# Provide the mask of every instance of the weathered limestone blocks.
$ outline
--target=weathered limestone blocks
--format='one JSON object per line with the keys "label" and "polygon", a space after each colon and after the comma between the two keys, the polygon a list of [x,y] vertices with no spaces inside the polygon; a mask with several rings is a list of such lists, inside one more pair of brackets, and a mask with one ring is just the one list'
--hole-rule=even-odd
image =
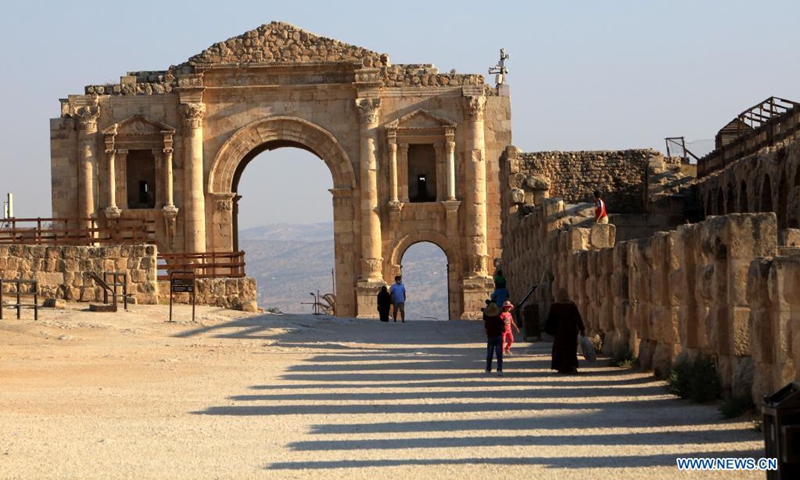
{"label": "weathered limestone blocks", "polygon": [[[257,282],[255,278],[245,277],[241,278],[200,278],[196,280],[196,304],[215,306],[219,307],[253,312],[257,310]],[[170,291],[169,281],[159,281],[159,303],[169,303]],[[183,304],[191,304],[191,295],[187,293],[175,293],[173,297],[173,302]]]}
{"label": "weathered limestone blocks", "polygon": [[754,363],[755,377],[753,381],[754,400],[758,393],[764,393],[773,391],[790,381],[797,381],[800,377],[800,297],[800,257],[777,257],[761,259],[752,262],[749,273],[748,298],[751,304],[749,322],[752,333],[750,349]]}
{"label": "weathered limestone blocks", "polygon": [[[157,252],[154,245],[97,247],[61,246],[10,245],[0,247],[0,276],[4,279],[29,279],[38,281],[39,295],[46,299],[63,299],[77,301],[103,301],[103,289],[87,276],[87,272],[94,272],[101,276],[106,271],[122,272],[128,274],[128,290],[138,303],[151,304],[156,303]],[[10,286],[4,286],[5,291],[10,291]]]}
{"label": "weathered limestone blocks", "polygon": [[604,190],[607,202],[615,211],[626,212],[644,212],[645,187],[649,164],[654,157],[661,157],[657,151],[644,149],[640,150],[609,151],[551,152],[519,153],[514,166],[518,175],[522,178],[531,178],[536,185],[547,183],[549,196],[562,198],[568,203],[591,202],[593,190]]}

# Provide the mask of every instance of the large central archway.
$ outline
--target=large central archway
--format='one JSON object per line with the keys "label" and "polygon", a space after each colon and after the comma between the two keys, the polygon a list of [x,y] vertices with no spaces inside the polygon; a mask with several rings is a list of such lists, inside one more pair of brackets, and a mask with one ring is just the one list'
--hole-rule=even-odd
{"label": "large central archway", "polygon": [[[208,179],[208,191],[211,197],[231,207],[213,209],[211,224],[215,226],[211,231],[209,241],[215,250],[230,251],[238,248],[237,203],[237,186],[246,165],[263,151],[284,147],[295,147],[309,151],[322,160],[330,170],[333,179],[334,239],[336,285],[344,286],[353,285],[355,272],[352,267],[355,261],[354,213],[352,200],[356,179],[350,160],[333,135],[319,126],[300,118],[284,116],[277,116],[255,121],[239,129],[223,144],[215,158]],[[346,287],[337,290],[337,314],[350,316],[355,315],[355,293]],[[298,182],[299,189],[303,183]]]}

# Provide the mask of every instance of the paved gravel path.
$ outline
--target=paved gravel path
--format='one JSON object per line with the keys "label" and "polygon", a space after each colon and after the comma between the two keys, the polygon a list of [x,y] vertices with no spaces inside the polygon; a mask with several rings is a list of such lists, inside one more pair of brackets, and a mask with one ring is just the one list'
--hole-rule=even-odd
{"label": "paved gravel path", "polygon": [[651,376],[610,367],[602,359],[576,376],[560,376],[548,370],[550,343],[517,343],[503,378],[483,373],[484,341],[480,322],[409,322],[402,324],[296,315],[243,316],[238,312],[201,307],[194,324],[186,307],[177,309],[179,321],[165,324],[166,307],[138,306],[117,314],[87,313],[72,305],[68,311],[44,311],[39,322],[29,319],[0,321],[0,478],[161,479],[238,478],[455,479],[519,479],[764,478],[763,472],[678,472],[676,457],[762,457],[763,441],[750,420],[722,421],[714,406],[698,406],[674,398]]}

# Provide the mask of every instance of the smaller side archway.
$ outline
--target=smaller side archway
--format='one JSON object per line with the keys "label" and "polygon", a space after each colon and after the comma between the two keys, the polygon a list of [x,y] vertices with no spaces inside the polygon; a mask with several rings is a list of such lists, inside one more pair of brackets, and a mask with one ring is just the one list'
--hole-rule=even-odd
{"label": "smaller side archway", "polygon": [[747,192],[747,183],[743,180],[740,185],[739,194],[739,212],[744,213],[749,213],[749,204]]}
{"label": "smaller side archway", "polygon": [[463,311],[462,283],[463,279],[461,272],[462,264],[452,241],[441,233],[431,230],[421,230],[406,235],[395,242],[386,258],[384,268],[384,278],[387,284],[391,284],[395,275],[400,274],[400,267],[404,254],[412,245],[425,242],[433,244],[443,251],[447,262],[447,273],[448,307],[449,319],[458,319],[462,317]]}
{"label": "smaller side archway", "polygon": [[761,190],[761,195],[759,207],[760,212],[774,212],[771,180],[769,175],[765,175],[762,183]]}

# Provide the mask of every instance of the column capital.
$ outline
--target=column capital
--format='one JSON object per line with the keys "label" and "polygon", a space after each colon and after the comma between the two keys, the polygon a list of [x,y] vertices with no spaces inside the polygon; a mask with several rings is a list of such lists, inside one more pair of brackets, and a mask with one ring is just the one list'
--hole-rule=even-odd
{"label": "column capital", "polygon": [[233,210],[233,202],[235,197],[237,196],[236,193],[230,192],[223,192],[221,193],[216,193],[212,194],[215,204],[215,211],[224,212],[228,212]]}
{"label": "column capital", "polygon": [[450,141],[445,142],[445,146],[448,153],[451,153],[455,151],[455,145],[456,147],[455,141],[449,140]]}
{"label": "column capital", "polygon": [[464,97],[464,111],[467,118],[471,121],[480,121],[484,120],[484,116],[486,104],[486,97],[482,95],[473,95]]}
{"label": "column capital", "polygon": [[76,110],[76,114],[78,121],[77,125],[79,130],[89,133],[93,133],[97,131],[97,121],[100,115],[100,108],[97,104],[93,106],[87,106],[81,107]]}
{"label": "column capital", "polygon": [[359,120],[361,124],[374,124],[379,122],[381,101],[379,98],[363,98],[359,99],[356,99],[356,105],[359,111]]}
{"label": "column capital", "polygon": [[179,112],[183,125],[189,128],[198,128],[202,127],[202,123],[206,110],[205,104],[197,102],[193,102],[189,103],[182,103],[179,107]]}

